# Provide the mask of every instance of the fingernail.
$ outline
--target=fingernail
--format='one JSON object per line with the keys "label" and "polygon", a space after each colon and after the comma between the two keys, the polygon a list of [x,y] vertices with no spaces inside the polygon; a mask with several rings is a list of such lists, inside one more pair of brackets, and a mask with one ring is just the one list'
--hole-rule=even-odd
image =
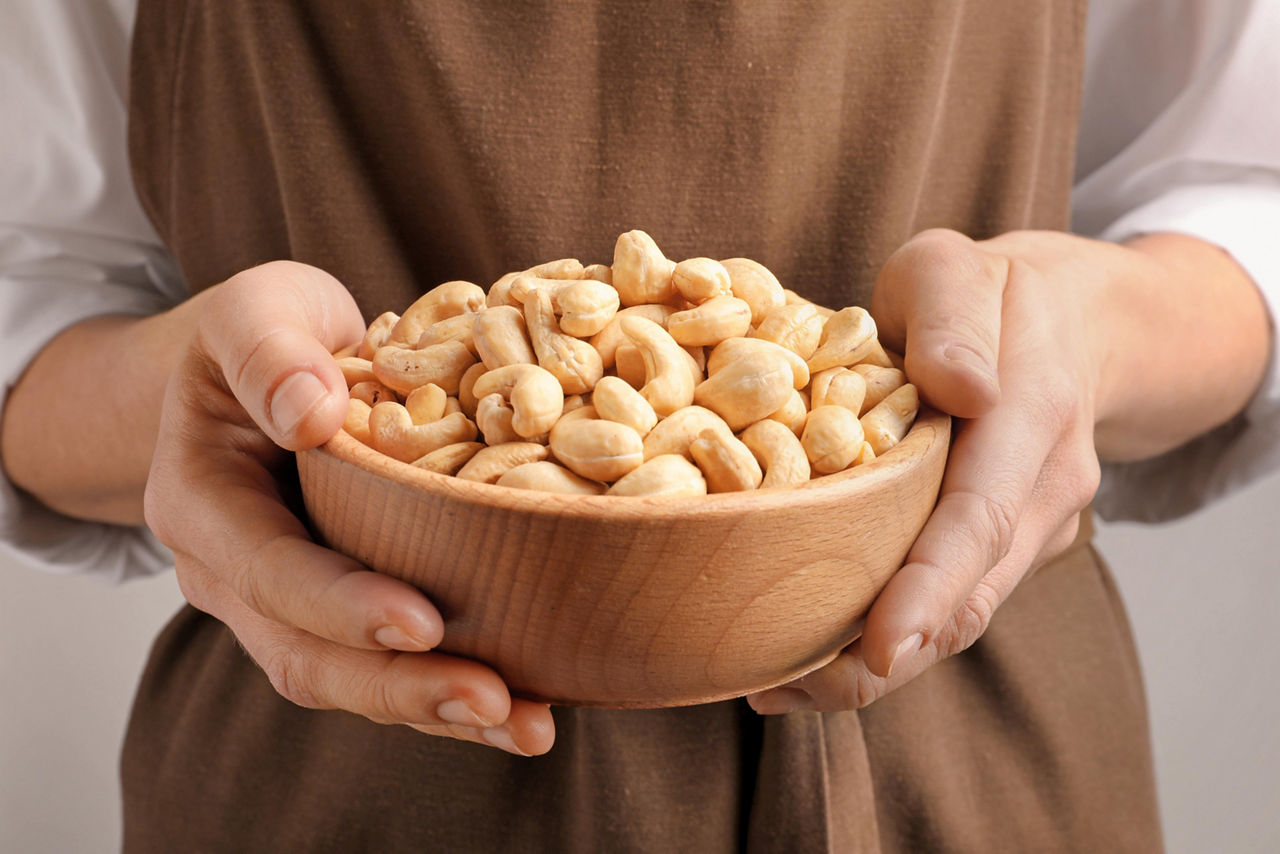
{"label": "fingernail", "polygon": [[813,709],[814,704],[812,696],[806,692],[798,689],[786,687],[780,687],[765,692],[758,696],[752,705],[759,714],[785,714],[797,711]]}
{"label": "fingernail", "polygon": [[328,393],[326,388],[315,375],[306,371],[300,371],[289,376],[278,385],[272,397],[270,407],[272,420],[276,428],[283,433],[291,433],[301,421]]}
{"label": "fingernail", "polygon": [[475,728],[492,728],[492,722],[484,719],[462,700],[454,698],[443,702],[437,706],[436,713],[439,718],[448,723]]}
{"label": "fingernail", "polygon": [[904,661],[916,653],[922,646],[923,638],[921,633],[915,633],[904,640],[899,644],[895,652],[885,677],[890,676],[900,661]]}
{"label": "fingernail", "polygon": [[951,345],[943,353],[943,357],[950,361],[961,363],[978,374],[986,381],[995,386],[997,382],[994,368],[986,358],[967,346],[959,345]]}
{"label": "fingernail", "polygon": [[394,625],[380,627],[374,634],[374,639],[380,644],[390,649],[402,651],[420,651],[427,648],[424,644],[413,639],[399,627]]}
{"label": "fingernail", "polygon": [[503,725],[483,730],[482,737],[490,745],[511,753],[522,756],[531,756],[517,747],[509,730]]}

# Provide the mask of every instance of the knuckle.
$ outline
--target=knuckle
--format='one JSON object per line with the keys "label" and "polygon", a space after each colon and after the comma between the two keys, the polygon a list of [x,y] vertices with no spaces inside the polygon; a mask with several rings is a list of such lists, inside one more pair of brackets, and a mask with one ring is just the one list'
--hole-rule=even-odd
{"label": "knuckle", "polygon": [[946,629],[945,638],[939,642],[938,646],[944,657],[950,657],[971,647],[985,632],[989,626],[997,605],[993,591],[984,585],[980,585],[953,615]]}
{"label": "knuckle", "polygon": [[979,510],[991,555],[990,565],[994,565],[1010,551],[1017,530],[1019,514],[1011,500],[990,494],[982,494],[978,496]]}
{"label": "knuckle", "polygon": [[886,680],[871,673],[862,668],[849,683],[848,694],[841,708],[850,709],[861,709],[868,706],[886,693]]}
{"label": "knuckle", "polygon": [[267,594],[263,564],[263,554],[266,549],[255,549],[242,557],[231,567],[231,576],[234,580],[234,589],[237,595],[246,606],[256,613],[273,618],[278,616],[270,606],[270,598]]}
{"label": "knuckle", "polygon": [[267,656],[261,665],[275,691],[286,700],[304,708],[313,709],[328,708],[315,689],[313,677],[303,657],[291,651],[287,648],[281,647]]}
{"label": "knuckle", "polygon": [[918,270],[957,274],[957,281],[969,280],[973,273],[987,273],[986,255],[972,240],[959,232],[942,228],[924,230],[913,237],[891,256],[886,265],[892,275],[912,272]]}

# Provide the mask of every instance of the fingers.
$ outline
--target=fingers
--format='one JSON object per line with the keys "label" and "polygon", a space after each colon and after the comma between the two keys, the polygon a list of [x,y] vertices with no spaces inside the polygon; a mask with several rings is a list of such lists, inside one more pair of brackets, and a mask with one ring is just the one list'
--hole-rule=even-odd
{"label": "fingers", "polygon": [[415,729],[428,734],[455,738],[495,747],[516,755],[527,756],[541,755],[549,751],[554,742],[554,723],[548,705],[520,699],[512,699],[510,715],[505,723],[484,729],[455,725],[410,725]]}
{"label": "fingers", "polygon": [[906,564],[890,580],[869,611],[861,647],[874,674],[888,676],[896,659],[912,654],[937,634],[993,567],[1003,560],[1013,547],[1043,463],[1056,439],[1056,431],[1034,422],[1024,406],[997,407],[988,417],[962,425],[952,450],[937,506],[907,556]]}
{"label": "fingers", "polygon": [[884,345],[904,354],[906,371],[927,401],[951,415],[973,419],[991,409],[1001,397],[996,367],[999,359],[1003,291],[1008,263],[1004,258],[982,251],[974,242],[956,232],[929,230],[911,239],[888,259],[877,280],[870,307]]}
{"label": "fingers", "polygon": [[239,602],[234,594],[224,589],[220,595],[224,619],[252,658],[262,667],[276,691],[291,702],[313,709],[344,709],[385,724],[404,723],[425,732],[478,742],[525,756],[546,753],[554,739],[554,728],[547,705],[512,699],[498,674],[477,662],[435,653],[409,653],[352,649],[267,620]]}
{"label": "fingers", "polygon": [[442,617],[421,591],[399,580],[368,571],[354,561],[314,543],[282,499],[275,478],[286,449],[297,450],[327,441],[344,421],[348,398],[345,380],[329,352],[361,340],[365,326],[349,295],[332,277],[303,265],[280,262],[249,270],[220,285],[208,300],[193,346],[169,383],[145,501],[146,522],[173,552],[182,590],[192,604],[225,622],[284,697],[306,707],[346,709],[379,722],[409,724],[431,732],[468,738],[521,754],[545,753],[555,736],[547,706],[512,700],[500,676],[477,662],[431,652],[444,635]]}
{"label": "fingers", "polygon": [[253,420],[276,444],[293,451],[316,446],[331,437],[344,421],[347,403],[347,386],[330,353],[361,340],[364,329],[362,318],[350,294],[335,278],[315,268],[291,262],[274,262],[243,272],[222,284],[199,323],[198,346],[221,371],[227,387]]}
{"label": "fingers", "polygon": [[[439,613],[419,590],[399,580],[367,571],[356,562],[312,542],[301,522],[282,503],[268,469],[275,447],[259,433],[220,420],[194,407],[177,403],[167,406],[146,492],[146,518],[154,533],[179,556],[199,556],[191,571],[199,576],[186,582],[194,595],[215,577],[260,615],[336,642],[367,649],[426,650],[439,644],[444,627]],[[194,382],[173,395],[215,399],[218,390]]]}

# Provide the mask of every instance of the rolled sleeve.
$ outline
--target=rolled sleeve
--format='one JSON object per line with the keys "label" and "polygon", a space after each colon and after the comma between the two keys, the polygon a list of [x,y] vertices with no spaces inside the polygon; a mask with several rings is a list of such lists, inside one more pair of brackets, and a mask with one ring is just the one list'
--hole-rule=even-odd
{"label": "rolled sleeve", "polygon": [[[0,367],[0,408],[30,361],[60,332],[88,318],[109,314],[148,315],[170,308],[180,297],[171,283],[168,292],[156,282],[175,282],[167,261],[155,247],[90,236],[0,227]],[[73,519],[54,512],[0,477],[0,551],[18,562],[58,574],[90,574],[112,583],[172,567],[172,556],[145,528],[96,523]]]}
{"label": "rolled sleeve", "polygon": [[1272,349],[1265,379],[1245,409],[1228,423],[1170,452],[1149,460],[1105,465],[1095,507],[1104,518],[1157,522],[1185,515],[1280,468],[1280,368],[1275,341],[1276,318],[1280,316],[1280,111],[1275,110],[1273,81],[1280,79],[1280,5],[1269,0],[1224,0],[1198,16],[1175,4],[1143,3],[1104,5],[1090,11],[1076,187],[1073,198],[1073,230],[1115,242],[1146,233],[1173,232],[1198,237],[1227,251],[1253,279],[1271,316]]}
{"label": "rolled sleeve", "polygon": [[[132,0],[105,0],[101,3],[51,0],[6,8],[0,39],[0,219],[0,406],[35,356],[60,332],[88,318],[109,314],[150,315],[184,300],[186,289],[134,195],[127,161],[125,87],[129,40],[134,11]],[[87,522],[60,515],[19,490],[0,473],[0,554],[50,572],[90,574],[110,582],[150,573],[172,566],[171,554],[144,528]]]}

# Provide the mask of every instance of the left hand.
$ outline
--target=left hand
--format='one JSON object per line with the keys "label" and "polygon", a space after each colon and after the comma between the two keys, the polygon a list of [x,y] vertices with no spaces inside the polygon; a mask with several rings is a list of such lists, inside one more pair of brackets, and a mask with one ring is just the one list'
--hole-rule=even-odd
{"label": "left hand", "polygon": [[[905,355],[906,371],[927,403],[956,417],[955,436],[936,507],[905,560],[867,613],[863,635],[830,664],[788,685],[747,698],[761,714],[806,709],[830,711],[863,707],[914,677],[934,663],[968,648],[984,633],[997,609],[1028,574],[1066,549],[1077,533],[1079,513],[1092,499],[1101,477],[1094,425],[1128,417],[1129,398],[1142,401],[1146,383],[1161,382],[1161,372],[1141,363],[1160,356],[1160,347],[1119,350],[1115,342],[1141,335],[1142,325],[1115,334],[1134,312],[1160,315],[1136,299],[1178,299],[1177,292],[1160,294],[1168,270],[1147,252],[1058,233],[1015,232],[977,243],[955,232],[936,230],[915,236],[889,259],[877,280],[871,307],[885,345]],[[1161,441],[1170,448],[1206,427],[1187,416]],[[1134,447],[1120,430],[1115,433],[1115,457],[1133,457],[1155,449]]]}

